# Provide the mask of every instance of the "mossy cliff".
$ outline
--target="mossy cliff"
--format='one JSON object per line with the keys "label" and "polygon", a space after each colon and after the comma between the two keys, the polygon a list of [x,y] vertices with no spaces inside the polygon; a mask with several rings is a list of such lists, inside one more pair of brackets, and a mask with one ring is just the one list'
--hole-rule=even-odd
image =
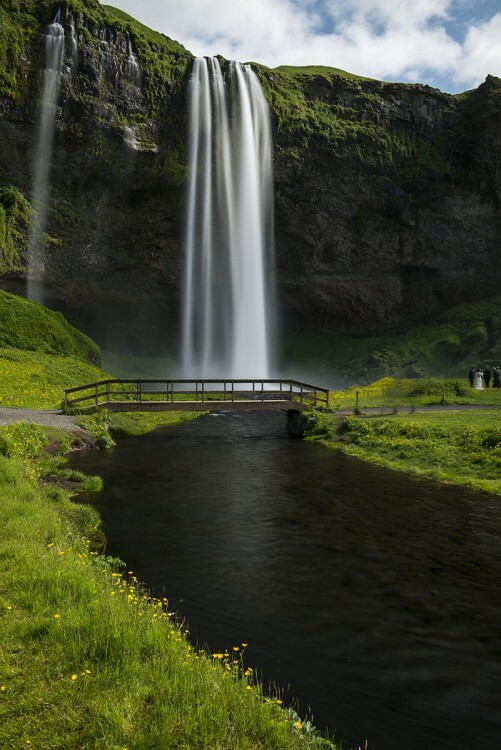
{"label": "mossy cliff", "polygon": [[[270,69],[255,64],[271,107],[275,147],[275,187],[278,295],[281,312],[291,328],[344,333],[377,333],[406,320],[412,321],[491,292],[501,280],[501,80],[490,76],[477,90],[453,97],[426,86],[383,83],[324,67]],[[30,0],[0,0],[0,190],[0,273],[17,272],[25,265],[31,177],[40,102],[44,28],[61,8],[66,34],[66,54],[56,118],[56,140],[51,175],[51,198],[43,262],[46,280],[75,306],[114,300],[135,304],[142,300],[161,307],[166,325],[176,330],[182,269],[183,211],[186,178],[187,86],[193,56],[178,43],[148,29],[120,11],[91,0],[69,0],[59,3]],[[129,49],[136,54],[141,73],[139,87],[129,76]],[[78,48],[78,63],[70,58],[72,23]]]}

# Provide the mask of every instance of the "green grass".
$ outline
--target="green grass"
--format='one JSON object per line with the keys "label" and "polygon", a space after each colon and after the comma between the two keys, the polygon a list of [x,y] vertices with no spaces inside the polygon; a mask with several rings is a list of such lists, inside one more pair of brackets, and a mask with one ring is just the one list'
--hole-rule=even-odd
{"label": "green grass", "polygon": [[401,379],[386,377],[378,380],[366,386],[352,386],[340,391],[330,391],[329,409],[354,409],[357,405],[357,392],[359,409],[375,407],[414,407],[445,404],[446,405],[459,405],[492,406],[501,408],[501,389],[495,389],[491,388],[480,391],[470,388],[466,377],[460,379],[444,378]]}
{"label": "green grass", "polygon": [[15,349],[0,348],[0,407],[33,408],[60,408],[64,393],[64,389],[109,377],[107,373],[92,365],[74,357],[58,356]]}
{"label": "green grass", "polygon": [[96,365],[100,364],[100,353],[99,348],[91,339],[69,324],[61,313],[55,312],[37,303],[16,295],[0,291],[0,348],[10,347],[47,354],[69,356],[81,359]]}
{"label": "green grass", "polygon": [[61,314],[50,310],[38,304],[12,294],[0,291],[0,407],[35,408],[60,408],[65,389],[106,378],[110,376],[97,366],[100,360],[99,347],[89,338],[69,324]]}
{"label": "green grass", "polygon": [[[399,381],[384,379],[359,391],[359,407],[392,406],[406,407],[407,413],[397,410],[390,416],[355,415],[343,417],[333,412],[314,412],[309,416],[308,436],[346,453],[385,467],[475,489],[501,496],[501,393],[498,389],[478,392],[453,381]],[[442,386],[450,388],[446,402],[482,405],[494,404],[493,409],[456,411],[418,411],[427,404],[440,403]],[[333,394],[333,407],[354,409],[355,405],[354,390]],[[453,395],[454,389],[464,391],[465,395]]]}
{"label": "green grass", "polygon": [[[310,725],[282,708],[277,698],[266,699],[243,659],[244,644],[229,644],[226,652],[212,655],[194,649],[177,621],[169,614],[166,600],[150,599],[131,572],[127,572],[116,562],[93,552],[85,540],[100,521],[93,508],[69,502],[69,494],[55,487],[41,488],[37,482],[44,440],[43,431],[29,427],[30,437],[8,436],[12,458],[0,455],[0,557],[2,564],[0,583],[0,747],[47,748],[54,750],[124,750],[231,748],[235,750],[324,747],[331,746],[316,737]],[[12,445],[31,444],[28,454],[13,450]]]}

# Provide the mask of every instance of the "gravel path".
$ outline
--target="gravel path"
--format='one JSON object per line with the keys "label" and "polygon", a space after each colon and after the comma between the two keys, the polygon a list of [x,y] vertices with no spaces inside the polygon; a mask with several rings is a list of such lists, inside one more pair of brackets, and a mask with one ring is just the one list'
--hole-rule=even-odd
{"label": "gravel path", "polygon": [[25,421],[47,426],[51,426],[60,428],[79,433],[83,431],[76,425],[74,417],[63,415],[60,411],[54,410],[21,409],[9,408],[0,408],[0,425],[5,425],[20,421]]}

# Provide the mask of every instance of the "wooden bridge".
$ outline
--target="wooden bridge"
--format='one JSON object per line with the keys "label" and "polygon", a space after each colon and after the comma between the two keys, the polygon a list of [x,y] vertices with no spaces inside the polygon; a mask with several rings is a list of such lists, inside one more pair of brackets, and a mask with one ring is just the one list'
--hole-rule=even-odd
{"label": "wooden bridge", "polygon": [[294,380],[197,379],[193,380],[179,379],[152,380],[146,379],[131,380],[109,379],[65,390],[65,408],[100,407],[116,412],[151,411],[228,411],[251,410],[285,410],[302,411],[309,405],[320,405],[329,406],[329,393],[328,389]]}

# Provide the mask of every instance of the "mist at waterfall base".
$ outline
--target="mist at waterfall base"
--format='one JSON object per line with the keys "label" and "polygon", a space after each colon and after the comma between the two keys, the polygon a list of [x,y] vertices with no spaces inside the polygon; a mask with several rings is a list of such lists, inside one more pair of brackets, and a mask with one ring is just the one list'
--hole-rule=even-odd
{"label": "mist at waterfall base", "polygon": [[217,58],[196,58],[189,86],[189,170],[185,248],[186,252],[182,318],[182,371],[189,377],[270,377],[273,321],[273,183],[271,133],[268,108],[258,78],[249,66],[231,62],[224,76]]}

